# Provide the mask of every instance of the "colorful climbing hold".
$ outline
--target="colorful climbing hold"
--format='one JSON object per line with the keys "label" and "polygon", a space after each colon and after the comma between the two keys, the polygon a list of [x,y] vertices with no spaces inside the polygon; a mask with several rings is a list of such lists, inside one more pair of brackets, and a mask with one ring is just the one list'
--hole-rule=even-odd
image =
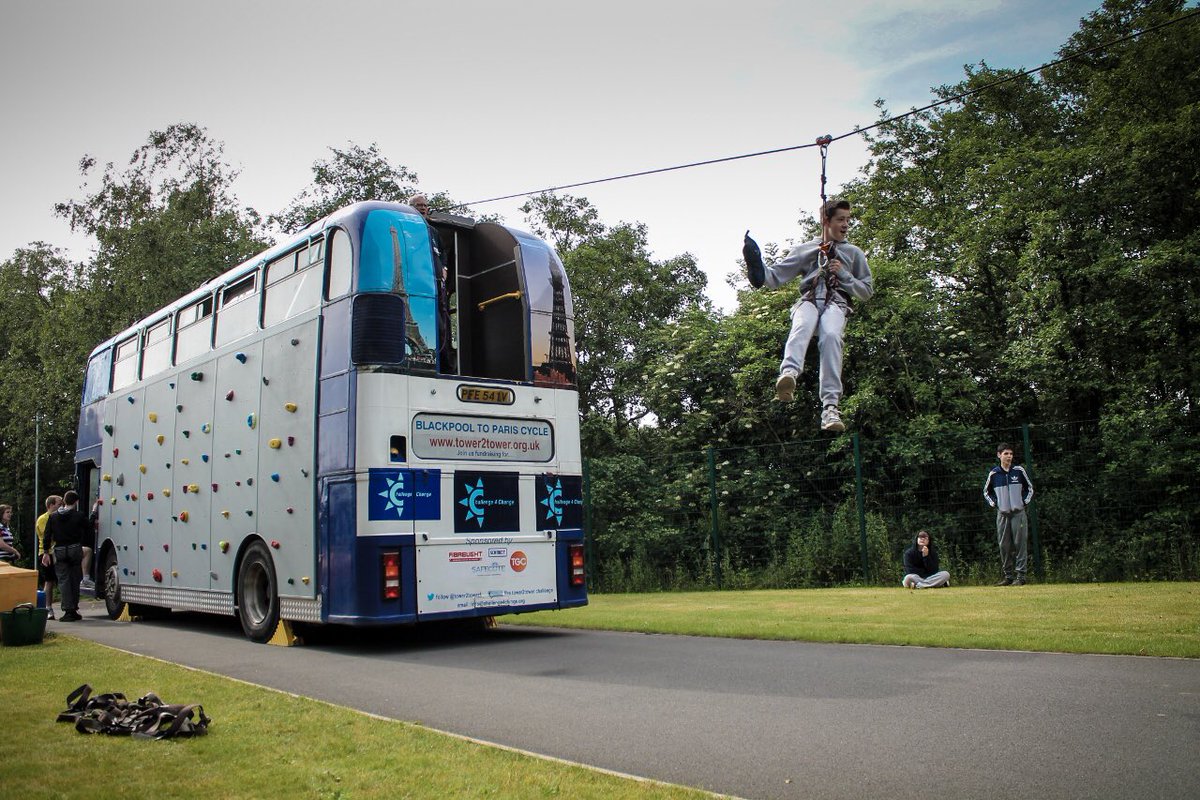
{"label": "colorful climbing hold", "polygon": [[197,382],[202,381],[203,377],[203,372],[198,371],[190,373],[190,379]]}
{"label": "colorful climbing hold", "polygon": [[218,547],[222,553],[226,553],[229,548],[229,542],[223,540],[218,542]]}
{"label": "colorful climbing hold", "polygon": [[104,430],[107,434],[112,435],[113,431],[114,430],[112,425],[111,424],[107,424],[105,425],[104,426]]}
{"label": "colorful climbing hold", "polygon": [[295,413],[298,407],[295,403],[291,402],[287,402],[284,407],[287,411],[291,413]]}
{"label": "colorful climbing hold", "polygon": [[268,443],[268,446],[272,449],[279,449],[282,444],[281,440],[278,438],[271,438]]}
{"label": "colorful climbing hold", "polygon": [[179,518],[180,521],[186,523],[189,517],[189,512],[186,510],[180,511]]}
{"label": "colorful climbing hold", "polygon": [[161,582],[163,578],[161,571],[155,567],[152,572],[152,576],[154,581]]}
{"label": "colorful climbing hold", "polygon": [[242,352],[235,353],[235,358],[241,363],[245,364],[247,360],[246,354]]}
{"label": "colorful climbing hold", "polygon": [[250,429],[254,429],[256,426],[256,417],[254,413],[252,413],[247,416],[247,424]]}
{"label": "colorful climbing hold", "polygon": [[277,540],[271,540],[270,545],[273,549],[279,549],[281,546],[279,541]]}
{"label": "colorful climbing hold", "polygon": [[162,434],[158,434],[156,437],[156,442],[161,446],[164,442],[166,437]]}
{"label": "colorful climbing hold", "polygon": [[157,423],[157,412],[148,412],[148,418],[151,423]]}
{"label": "colorful climbing hold", "polygon": [[280,477],[279,473],[272,473],[270,477],[271,477],[271,480],[275,482],[279,482],[280,478]]}
{"label": "colorful climbing hold", "polygon": [[233,390],[231,390],[226,393],[225,397],[226,401],[233,401],[235,394]]}

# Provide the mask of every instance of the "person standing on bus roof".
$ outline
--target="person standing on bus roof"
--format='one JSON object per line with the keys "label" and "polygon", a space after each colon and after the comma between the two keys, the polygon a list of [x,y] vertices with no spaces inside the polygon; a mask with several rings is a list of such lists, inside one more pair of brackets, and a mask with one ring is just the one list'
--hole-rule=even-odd
{"label": "person standing on bus roof", "polygon": [[63,615],[61,619],[65,622],[79,621],[83,618],[78,614],[79,590],[82,574],[82,543],[88,535],[89,523],[87,516],[78,509],[78,494],[73,489],[65,492],[63,505],[48,518],[42,563],[48,566],[51,562],[51,552],[58,579]]}
{"label": "person standing on bus roof", "polygon": [[419,193],[408,197],[408,204],[417,210],[425,220],[434,254],[438,313],[437,317],[439,362],[439,371],[448,372],[450,365],[450,323],[447,290],[448,268],[439,232],[431,223],[429,218],[431,210],[427,196]]}

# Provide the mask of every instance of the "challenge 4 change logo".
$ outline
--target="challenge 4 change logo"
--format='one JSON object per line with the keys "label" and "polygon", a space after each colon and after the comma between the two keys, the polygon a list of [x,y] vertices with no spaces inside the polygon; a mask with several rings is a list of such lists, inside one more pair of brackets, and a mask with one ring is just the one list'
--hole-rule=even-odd
{"label": "challenge 4 change logo", "polygon": [[513,531],[519,530],[519,515],[518,477],[516,473],[456,472],[455,477],[455,505],[459,512],[455,514],[455,531],[459,533]]}
{"label": "challenge 4 change logo", "polygon": [[368,483],[368,519],[373,520],[427,520],[440,518],[440,470],[382,469],[370,469]]}
{"label": "challenge 4 change logo", "polygon": [[537,519],[538,530],[574,529],[582,528],[583,516],[582,477],[578,476],[563,476],[548,474],[540,477],[537,482],[537,501],[539,508]]}

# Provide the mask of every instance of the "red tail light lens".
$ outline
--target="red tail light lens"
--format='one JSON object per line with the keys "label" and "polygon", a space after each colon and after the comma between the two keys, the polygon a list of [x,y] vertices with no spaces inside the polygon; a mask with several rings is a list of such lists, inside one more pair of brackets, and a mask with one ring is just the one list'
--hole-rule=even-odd
{"label": "red tail light lens", "polygon": [[573,587],[581,587],[585,585],[586,579],[584,551],[584,546],[581,544],[571,544],[568,548],[568,557],[570,568],[570,585]]}
{"label": "red tail light lens", "polygon": [[400,599],[400,556],[398,552],[387,552],[382,554],[383,598],[387,600]]}

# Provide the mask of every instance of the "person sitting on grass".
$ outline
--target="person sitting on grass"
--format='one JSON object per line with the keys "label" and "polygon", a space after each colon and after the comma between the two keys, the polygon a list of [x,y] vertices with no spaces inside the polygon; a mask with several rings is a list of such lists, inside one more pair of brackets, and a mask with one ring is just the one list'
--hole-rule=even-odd
{"label": "person sitting on grass", "polygon": [[932,588],[949,586],[950,580],[949,572],[941,570],[936,547],[932,544],[929,532],[922,530],[917,533],[914,545],[905,551],[903,555],[904,568],[906,573],[901,583],[905,588],[919,589]]}

